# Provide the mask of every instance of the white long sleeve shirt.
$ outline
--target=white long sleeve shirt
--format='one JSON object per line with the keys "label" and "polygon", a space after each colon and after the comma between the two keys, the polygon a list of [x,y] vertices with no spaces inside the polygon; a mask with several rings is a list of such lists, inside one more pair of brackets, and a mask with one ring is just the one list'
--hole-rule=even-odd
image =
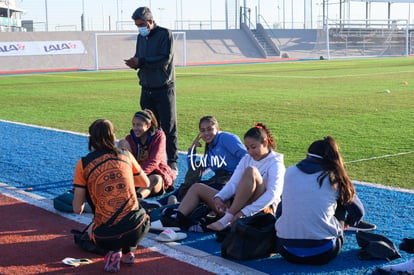
{"label": "white long sleeve shirt", "polygon": [[283,159],[283,155],[272,150],[265,158],[259,161],[254,160],[249,154],[245,155],[240,161],[229,181],[224,186],[219,193],[215,195],[224,201],[234,196],[238,186],[246,168],[253,166],[258,169],[263,179],[263,183],[266,185],[266,190],[257,200],[241,209],[241,212],[246,216],[250,216],[259,212],[272,204],[276,211],[277,206],[280,201],[283,188],[285,169]]}

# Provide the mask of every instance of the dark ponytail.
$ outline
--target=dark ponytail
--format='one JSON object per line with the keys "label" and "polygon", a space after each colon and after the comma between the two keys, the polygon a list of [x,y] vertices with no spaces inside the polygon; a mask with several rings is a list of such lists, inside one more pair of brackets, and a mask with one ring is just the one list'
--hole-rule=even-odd
{"label": "dark ponytail", "polygon": [[262,144],[266,141],[268,142],[268,146],[269,150],[274,150],[274,152],[277,148],[276,142],[274,141],[273,136],[271,132],[264,123],[256,123],[255,122],[254,127],[251,128],[245,133],[244,138],[248,137],[253,138],[257,140]]}

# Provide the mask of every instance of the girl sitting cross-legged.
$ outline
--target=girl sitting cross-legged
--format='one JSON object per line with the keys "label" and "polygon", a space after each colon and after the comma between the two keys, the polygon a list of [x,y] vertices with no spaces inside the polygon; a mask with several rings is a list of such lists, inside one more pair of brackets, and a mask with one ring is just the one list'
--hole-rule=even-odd
{"label": "girl sitting cross-legged", "polygon": [[261,211],[274,212],[280,200],[283,187],[283,180],[285,169],[282,154],[275,152],[276,145],[270,132],[265,125],[258,122],[255,126],[247,131],[244,136],[244,143],[247,149],[248,154],[241,159],[229,181],[224,186],[220,191],[201,183],[194,184],[188,191],[178,208],[168,212],[168,220],[175,220],[177,225],[185,227],[188,216],[198,205],[201,201],[205,203],[222,218],[208,225],[207,228],[214,231],[221,231],[237,219],[240,218],[253,215]]}

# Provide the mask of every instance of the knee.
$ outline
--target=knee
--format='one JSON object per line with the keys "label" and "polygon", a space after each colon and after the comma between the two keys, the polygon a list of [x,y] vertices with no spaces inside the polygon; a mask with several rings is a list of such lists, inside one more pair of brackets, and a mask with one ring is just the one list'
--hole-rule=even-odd
{"label": "knee", "polygon": [[131,152],[132,150],[127,140],[123,139],[124,140],[120,140],[118,143],[118,148],[130,151]]}
{"label": "knee", "polygon": [[159,186],[162,186],[163,182],[163,180],[161,176],[156,174],[153,174],[148,177],[150,181],[150,188],[153,189],[154,189]]}
{"label": "knee", "polygon": [[203,188],[204,184],[202,183],[194,183],[189,189],[187,193],[190,193],[194,195],[195,194],[199,194],[200,192]]}
{"label": "knee", "polygon": [[261,178],[259,170],[255,167],[254,166],[250,166],[246,168],[244,172],[244,177],[253,178],[257,178],[255,177],[260,176]]}

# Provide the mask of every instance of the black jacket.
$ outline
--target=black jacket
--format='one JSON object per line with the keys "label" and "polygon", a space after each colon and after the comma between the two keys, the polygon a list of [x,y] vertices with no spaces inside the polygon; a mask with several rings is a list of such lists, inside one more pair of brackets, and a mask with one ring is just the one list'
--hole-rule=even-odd
{"label": "black jacket", "polygon": [[173,40],[171,31],[155,24],[154,27],[150,32],[148,36],[144,37],[140,35],[137,36],[136,51],[135,55],[139,60],[138,75],[139,83],[143,88],[156,89],[166,88],[174,86],[175,78]]}

